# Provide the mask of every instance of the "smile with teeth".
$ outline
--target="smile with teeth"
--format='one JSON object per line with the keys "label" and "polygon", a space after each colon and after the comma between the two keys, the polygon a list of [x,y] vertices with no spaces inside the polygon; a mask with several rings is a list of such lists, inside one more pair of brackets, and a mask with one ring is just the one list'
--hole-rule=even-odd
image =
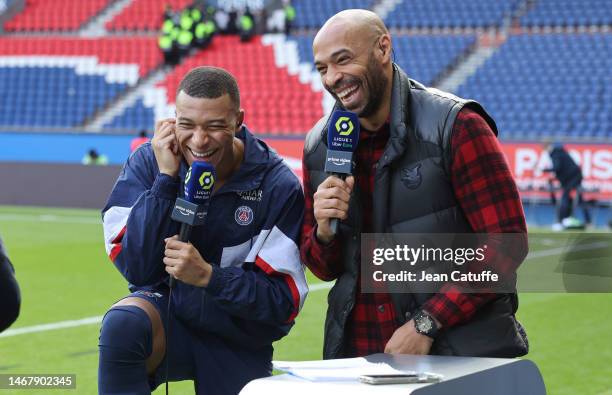
{"label": "smile with teeth", "polygon": [[347,88],[337,93],[338,97],[342,100],[346,100],[348,98],[359,89],[357,85],[353,85],[353,86]]}
{"label": "smile with teeth", "polygon": [[192,150],[194,149],[189,148],[190,151],[194,157],[203,159],[208,158],[213,155],[216,151],[216,149],[212,149],[204,152],[199,152]]}

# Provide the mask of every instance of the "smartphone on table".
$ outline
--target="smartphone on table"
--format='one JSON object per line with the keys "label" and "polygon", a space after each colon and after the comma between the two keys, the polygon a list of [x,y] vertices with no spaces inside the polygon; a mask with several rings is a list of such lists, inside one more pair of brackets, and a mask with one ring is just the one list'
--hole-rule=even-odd
{"label": "smartphone on table", "polygon": [[431,373],[422,373],[410,372],[412,373],[396,374],[385,374],[365,375],[359,376],[359,381],[363,383],[375,385],[388,384],[396,384],[419,383],[435,383],[441,381],[443,377],[442,375]]}

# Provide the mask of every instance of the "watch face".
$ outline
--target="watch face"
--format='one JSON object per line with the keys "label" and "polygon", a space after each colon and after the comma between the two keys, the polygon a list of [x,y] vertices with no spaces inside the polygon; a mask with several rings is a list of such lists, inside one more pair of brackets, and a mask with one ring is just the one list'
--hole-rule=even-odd
{"label": "watch face", "polygon": [[433,323],[432,321],[429,317],[425,316],[420,316],[416,322],[416,327],[420,333],[421,332],[428,333],[433,327]]}

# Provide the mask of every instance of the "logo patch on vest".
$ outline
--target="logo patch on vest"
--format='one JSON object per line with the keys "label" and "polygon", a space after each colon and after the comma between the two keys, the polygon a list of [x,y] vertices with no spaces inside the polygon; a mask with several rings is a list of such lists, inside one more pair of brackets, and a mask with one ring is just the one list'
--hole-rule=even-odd
{"label": "logo patch on vest", "polygon": [[420,163],[401,170],[402,175],[401,176],[401,180],[405,187],[409,189],[415,189],[420,186],[421,182],[422,182],[422,178],[420,170],[421,165]]}
{"label": "logo patch on vest", "polygon": [[253,210],[250,207],[246,206],[241,206],[236,209],[235,214],[235,218],[236,222],[240,225],[245,226],[249,225],[253,220],[254,216]]}

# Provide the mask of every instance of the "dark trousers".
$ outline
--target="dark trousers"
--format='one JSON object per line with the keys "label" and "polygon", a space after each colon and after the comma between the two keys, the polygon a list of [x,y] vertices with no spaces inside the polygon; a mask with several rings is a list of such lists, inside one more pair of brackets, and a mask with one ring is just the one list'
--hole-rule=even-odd
{"label": "dark trousers", "polygon": [[175,316],[172,309],[168,315],[167,307],[168,301],[167,288],[154,291],[136,291],[128,296],[142,298],[152,303],[158,309],[167,337],[166,355],[153,375],[147,378],[145,360],[151,355],[152,343],[151,322],[143,311],[133,306],[121,306],[112,308],[105,316],[101,327],[98,377],[99,395],[113,394],[148,395],[157,387],[166,381],[194,380],[194,394],[219,395],[237,395],[249,381],[271,375],[272,369],[271,362],[272,348],[259,351],[248,350],[210,333],[193,330]]}
{"label": "dark trousers", "polygon": [[571,192],[576,189],[576,197],[578,205],[582,206],[586,224],[591,222],[590,214],[587,207],[584,204],[580,188],[582,180],[582,176],[577,176],[562,185],[562,195],[560,205],[558,212],[558,220],[560,223],[563,219],[572,215],[573,207],[572,202]]}

